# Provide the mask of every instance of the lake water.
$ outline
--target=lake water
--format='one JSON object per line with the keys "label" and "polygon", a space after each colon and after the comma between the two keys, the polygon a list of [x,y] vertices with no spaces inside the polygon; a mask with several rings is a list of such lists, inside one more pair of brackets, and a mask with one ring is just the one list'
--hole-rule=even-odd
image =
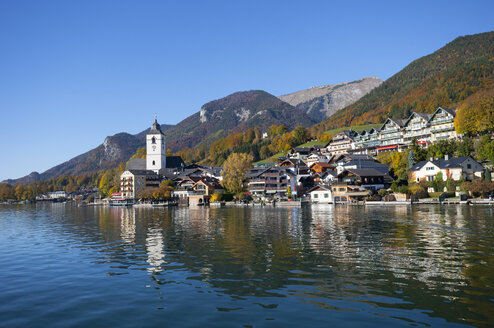
{"label": "lake water", "polygon": [[361,327],[415,326],[487,326],[494,324],[494,206],[431,205],[375,207],[351,206],[315,206],[304,208],[274,208],[270,207],[139,209],[96,207],[78,207],[68,204],[37,204],[39,205],[0,206],[0,327],[308,327],[351,326]]}

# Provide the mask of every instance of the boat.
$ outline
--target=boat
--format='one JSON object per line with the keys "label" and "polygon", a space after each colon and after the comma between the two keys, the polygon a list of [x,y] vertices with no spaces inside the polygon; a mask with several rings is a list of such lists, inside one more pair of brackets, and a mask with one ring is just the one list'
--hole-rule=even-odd
{"label": "boat", "polygon": [[134,199],[132,198],[127,198],[123,197],[122,193],[113,193],[111,198],[108,201],[110,206],[133,206],[134,202]]}

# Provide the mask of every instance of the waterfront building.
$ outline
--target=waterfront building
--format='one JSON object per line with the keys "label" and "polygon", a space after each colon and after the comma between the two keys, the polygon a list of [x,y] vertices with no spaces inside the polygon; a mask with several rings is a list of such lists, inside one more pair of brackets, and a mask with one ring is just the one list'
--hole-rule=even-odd
{"label": "waterfront building", "polygon": [[431,158],[427,161],[422,161],[416,164],[411,168],[409,170],[409,181],[413,182],[428,181],[434,181],[438,173],[442,172],[442,178],[445,182],[449,178],[456,181],[462,180],[469,181],[482,177],[484,170],[482,165],[469,156],[456,158],[450,158],[446,155],[444,159],[435,159]]}
{"label": "waterfront building", "polygon": [[339,182],[332,185],[333,196],[335,203],[345,202],[349,202],[362,200],[367,196],[371,195],[371,191],[363,188],[357,185],[350,185],[343,182]]}
{"label": "waterfront building", "polygon": [[296,190],[297,183],[296,176],[289,168],[275,166],[273,167],[256,167],[250,170],[247,175],[248,180],[248,191],[254,196],[262,197],[263,196],[286,196],[288,188],[290,188],[292,192]]}
{"label": "waterfront building", "polygon": [[456,115],[456,111],[453,109],[449,109],[438,107],[436,111],[432,115],[429,121],[430,127],[431,139],[430,139],[432,143],[442,140],[453,139],[457,139],[457,134],[454,127],[454,122]]}
{"label": "waterfront building", "polygon": [[431,141],[431,135],[430,131],[429,120],[432,115],[423,113],[413,112],[405,122],[403,126],[404,130],[403,137],[403,143],[407,145],[411,143],[413,139],[416,139],[418,144],[423,146],[427,146]]}
{"label": "waterfront building", "polygon": [[333,194],[330,186],[317,185],[308,191],[312,203],[332,204],[334,203]]}
{"label": "waterfront building", "polygon": [[387,174],[372,168],[368,168],[364,169],[346,169],[338,174],[338,183],[345,183],[348,185],[355,185],[359,186],[364,189],[374,191],[385,188],[386,185],[389,185],[390,178]]}
{"label": "waterfront building", "polygon": [[121,181],[120,186],[120,191],[123,197],[128,198],[137,198],[139,192],[149,187],[154,188],[158,188],[161,180],[158,174],[151,170],[126,169],[120,176]]}
{"label": "waterfront building", "polygon": [[182,160],[179,156],[166,156],[165,136],[155,116],[154,122],[146,135],[146,158],[142,159],[140,158],[130,159],[127,164],[125,171],[120,175],[120,191],[125,198],[136,198],[139,192],[147,188],[158,188],[161,182],[164,178],[176,175],[184,169],[184,164]]}

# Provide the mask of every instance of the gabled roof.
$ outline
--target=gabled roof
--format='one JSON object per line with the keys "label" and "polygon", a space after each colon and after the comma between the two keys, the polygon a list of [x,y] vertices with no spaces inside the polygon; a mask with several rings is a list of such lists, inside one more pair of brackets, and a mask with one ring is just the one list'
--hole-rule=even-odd
{"label": "gabled roof", "polygon": [[422,113],[416,112],[412,112],[410,116],[406,120],[403,125],[404,126],[408,125],[408,123],[414,116],[418,116],[422,118],[425,122],[428,122],[431,117],[431,114]]}
{"label": "gabled roof", "polygon": [[307,193],[309,193],[315,191],[331,191],[331,187],[329,186],[319,185],[317,185],[307,191]]}
{"label": "gabled roof", "polygon": [[396,124],[400,127],[403,127],[404,125],[404,120],[400,119],[392,118],[388,117],[387,119],[379,129],[380,132],[388,122],[392,122]]}
{"label": "gabled roof", "polygon": [[346,169],[339,174],[338,175],[339,177],[344,175],[345,173],[349,172],[362,177],[362,176],[367,177],[381,176],[383,177],[388,175],[384,173],[377,170],[373,168],[365,168],[363,169]]}
{"label": "gabled roof", "polygon": [[431,115],[429,121],[431,121],[437,113],[442,112],[440,111],[444,111],[446,112],[454,117],[456,117],[456,110],[454,109],[450,109],[446,108],[438,107],[435,112]]}
{"label": "gabled roof", "polygon": [[337,155],[330,161],[334,162],[338,162],[342,160],[349,161],[357,160],[364,161],[375,161],[372,157],[368,155],[354,154],[339,154],[341,155]]}
{"label": "gabled roof", "polygon": [[206,185],[210,188],[218,189],[222,189],[222,187],[219,182],[219,180],[214,178],[208,177],[201,177],[195,182],[194,186],[195,186],[200,183],[202,183]]}
{"label": "gabled roof", "polygon": [[416,164],[408,170],[411,171],[415,171],[419,170],[423,167],[428,163],[431,163],[441,169],[443,169],[460,168],[462,163],[466,161],[467,159],[471,159],[472,161],[476,162],[472,157],[468,156],[464,157],[462,157],[452,158],[447,160],[443,159],[441,159],[430,161],[431,160],[426,161],[422,161]]}
{"label": "gabled roof", "polygon": [[248,172],[246,176],[247,178],[251,178],[259,176],[263,174],[268,171],[277,171],[284,174],[291,175],[293,176],[293,173],[289,170],[283,167],[276,166],[273,166],[269,167],[256,167],[252,169]]}
{"label": "gabled roof", "polygon": [[306,166],[305,162],[299,159],[294,159],[288,158],[290,159],[286,159],[279,163],[279,166],[283,165],[292,166]]}
{"label": "gabled roof", "polygon": [[335,166],[326,162],[317,162],[315,163],[311,166],[317,165],[324,168],[334,168]]}
{"label": "gabled roof", "polygon": [[351,130],[342,130],[333,136],[324,146],[324,148],[328,147],[329,145],[336,136],[343,134],[353,141],[354,141],[355,135],[356,137],[359,133],[355,131]]}

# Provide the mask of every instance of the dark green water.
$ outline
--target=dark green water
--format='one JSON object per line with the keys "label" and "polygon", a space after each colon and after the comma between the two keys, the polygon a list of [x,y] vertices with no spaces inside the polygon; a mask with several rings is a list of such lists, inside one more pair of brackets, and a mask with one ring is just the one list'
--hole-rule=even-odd
{"label": "dark green water", "polygon": [[0,327],[333,327],[344,326],[369,327],[408,326],[488,326],[494,324],[494,206],[454,206],[375,207],[317,206],[302,208],[217,208],[131,209],[96,207],[79,208],[71,205],[0,206]]}

